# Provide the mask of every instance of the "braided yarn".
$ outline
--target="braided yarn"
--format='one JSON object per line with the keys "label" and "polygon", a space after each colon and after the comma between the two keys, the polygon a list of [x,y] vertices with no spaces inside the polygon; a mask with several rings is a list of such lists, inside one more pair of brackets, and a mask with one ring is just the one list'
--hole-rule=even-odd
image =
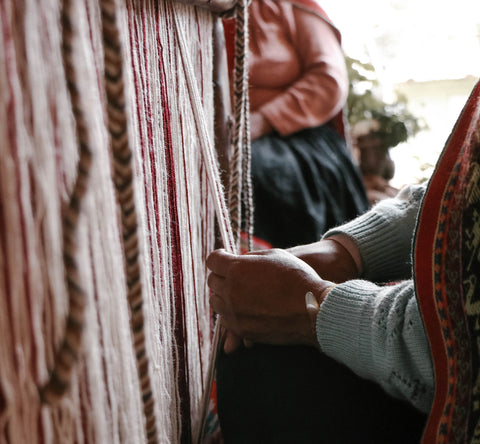
{"label": "braided yarn", "polygon": [[249,118],[248,83],[248,10],[249,0],[239,0],[235,8],[236,25],[235,40],[234,88],[233,104],[235,123],[233,137],[233,150],[231,162],[229,169],[230,175],[228,198],[231,223],[238,247],[240,239],[240,231],[242,227],[242,195],[245,203],[246,216],[245,221],[246,225],[245,230],[249,237],[249,250],[252,246],[253,220],[253,212],[252,189],[250,173],[250,141]]}
{"label": "braided yarn", "polygon": [[65,329],[65,334],[59,349],[56,353],[55,362],[49,380],[40,390],[40,396],[43,402],[53,403],[58,401],[68,388],[74,363],[77,361],[80,350],[82,333],[84,325],[85,295],[79,279],[78,268],[76,257],[76,234],[80,209],[87,188],[92,154],[89,145],[88,129],[85,120],[76,83],[76,75],[72,57],[72,48],[73,32],[71,20],[72,4],[71,0],[64,0],[62,7],[62,58],[64,66],[67,86],[71,101],[80,153],[78,163],[76,180],[73,187],[69,203],[63,210],[62,226],[63,230],[63,253],[66,284],[69,301],[69,309]]}
{"label": "braided yarn", "polygon": [[104,49],[105,88],[107,100],[108,127],[111,140],[111,150],[113,162],[113,176],[120,208],[120,215],[125,261],[125,273],[127,289],[127,297],[130,309],[132,336],[145,418],[145,430],[148,444],[158,442],[155,416],[154,411],[154,401],[149,372],[149,362],[145,342],[142,287],[140,272],[139,247],[137,228],[137,217],[134,198],[132,159],[132,152],[128,143],[127,120],[125,105],[123,74],[123,62],[116,15],[115,4],[114,0],[102,0],[101,5],[102,26]]}
{"label": "braided yarn", "polygon": [[[65,0],[65,8],[56,0],[2,0],[0,8],[0,214],[0,443],[188,443],[198,436],[212,342],[212,321],[208,299],[205,259],[215,243],[215,209],[222,206],[217,197],[222,193],[214,156],[206,164],[202,146],[205,133],[213,141],[212,16],[208,11],[170,1],[144,0]],[[188,59],[196,75],[187,80],[184,61]],[[192,90],[197,92],[194,112]],[[184,38],[181,50],[178,33]],[[72,303],[72,289],[78,291]],[[84,155],[88,146],[92,155]]]}

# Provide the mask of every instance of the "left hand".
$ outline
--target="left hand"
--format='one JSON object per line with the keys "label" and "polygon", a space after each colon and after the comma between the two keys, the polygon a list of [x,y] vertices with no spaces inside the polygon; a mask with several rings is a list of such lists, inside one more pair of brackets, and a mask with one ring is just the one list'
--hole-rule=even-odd
{"label": "left hand", "polygon": [[[221,315],[222,325],[229,331],[230,335],[225,344],[225,351],[230,352],[240,344],[238,338],[244,338],[249,341],[273,344],[299,344],[316,345],[316,335],[305,306],[305,294],[312,290],[318,301],[325,289],[334,285],[330,282],[322,280],[310,266],[285,250],[273,249],[239,256],[228,253],[224,250],[216,250],[207,258],[207,265],[211,272],[207,282],[212,292],[210,302],[214,310]],[[237,337],[236,341],[231,334]]]}
{"label": "left hand", "polygon": [[373,175],[362,176],[366,189],[368,197],[371,207],[380,201],[388,198],[395,197],[399,190],[391,186],[386,180],[379,176]]}
{"label": "left hand", "polygon": [[264,116],[261,112],[252,112],[250,115],[250,136],[252,141],[272,132],[273,128],[272,126]]}

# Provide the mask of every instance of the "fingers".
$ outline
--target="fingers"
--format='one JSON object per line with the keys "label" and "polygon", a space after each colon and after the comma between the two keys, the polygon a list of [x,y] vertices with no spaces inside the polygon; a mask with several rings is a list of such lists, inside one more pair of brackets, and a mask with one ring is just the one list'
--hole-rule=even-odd
{"label": "fingers", "polygon": [[206,264],[209,269],[214,273],[220,276],[227,276],[229,270],[231,266],[231,262],[237,257],[235,254],[229,253],[223,249],[219,249],[214,251],[207,257]]}
{"label": "fingers", "polygon": [[243,255],[245,256],[262,256],[271,255],[274,249],[270,249],[266,250],[253,250],[248,252]]}
{"label": "fingers", "polygon": [[219,294],[212,292],[210,296],[210,305],[215,312],[221,315],[225,315],[230,307],[231,306],[227,303],[225,301]]}
{"label": "fingers", "polygon": [[213,293],[222,294],[224,294],[227,290],[227,286],[225,277],[219,275],[213,272],[211,272],[208,277],[207,279],[207,283],[210,289]]}
{"label": "fingers", "polygon": [[226,329],[226,334],[224,342],[224,351],[228,354],[233,352],[239,348],[243,343],[243,339],[238,333],[238,314],[234,312],[231,299],[231,290],[229,286],[232,280],[227,279],[226,276],[231,276],[234,265],[233,262],[238,256],[227,252],[223,248],[212,252],[207,258],[206,265],[211,271],[208,277],[207,283],[211,291],[210,298],[210,305],[214,311],[220,314],[222,327]]}
{"label": "fingers", "polygon": [[242,345],[246,348],[250,348],[254,346],[254,342],[248,339],[244,338],[243,339],[239,336],[235,335],[232,331],[227,331],[225,335],[224,346],[224,352],[227,354],[233,353],[235,351]]}
{"label": "fingers", "polygon": [[232,309],[229,295],[230,295],[228,284],[226,278],[212,271],[209,275],[207,279],[207,283],[211,291],[210,294],[210,305],[215,312],[223,315],[228,310]]}
{"label": "fingers", "polygon": [[207,283],[211,291],[210,300],[210,304],[214,311],[220,314],[224,314],[227,308],[223,298],[228,291],[225,277],[228,273],[229,265],[230,260],[236,256],[229,253],[223,249],[219,249],[212,252],[208,257],[206,263],[207,266],[211,271],[207,279]]}
{"label": "fingers", "polygon": [[242,343],[242,339],[240,337],[229,331],[227,331],[225,340],[224,345],[224,352],[228,354],[233,352],[237,349],[239,348]]}

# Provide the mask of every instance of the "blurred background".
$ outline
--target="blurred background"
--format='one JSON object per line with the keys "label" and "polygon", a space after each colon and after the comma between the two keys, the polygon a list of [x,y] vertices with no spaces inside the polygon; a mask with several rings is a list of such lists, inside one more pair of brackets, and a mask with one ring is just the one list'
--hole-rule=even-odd
{"label": "blurred background", "polygon": [[361,121],[359,128],[367,121],[375,120],[383,122],[381,131],[387,132],[390,136],[388,151],[395,165],[395,171],[390,183],[396,187],[428,178],[451,130],[469,94],[480,75],[480,1],[476,0],[385,0],[319,0],[321,5],[342,33],[344,50],[347,57],[352,85],[349,100],[350,122],[353,128]]}

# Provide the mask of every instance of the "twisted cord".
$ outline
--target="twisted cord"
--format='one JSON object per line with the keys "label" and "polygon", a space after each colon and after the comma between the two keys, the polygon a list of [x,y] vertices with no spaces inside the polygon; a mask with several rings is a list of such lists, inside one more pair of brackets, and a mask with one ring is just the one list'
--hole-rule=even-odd
{"label": "twisted cord", "polygon": [[69,301],[69,310],[66,321],[65,334],[56,353],[54,365],[47,383],[39,389],[40,398],[43,403],[52,404],[58,402],[70,386],[72,370],[80,352],[84,320],[85,304],[85,294],[80,282],[76,257],[77,250],[76,237],[79,214],[86,191],[91,167],[92,154],[90,149],[87,127],[81,105],[80,95],[76,85],[76,74],[72,54],[73,30],[71,20],[72,0],[63,0],[61,12],[62,38],[62,57],[71,104],[74,117],[77,142],[79,146],[79,158],[76,177],[69,203],[64,207],[62,216],[64,272]]}
{"label": "twisted cord", "polygon": [[246,140],[242,132],[245,131],[245,121],[248,119],[245,101],[248,93],[248,0],[239,0],[235,8],[236,18],[235,51],[234,82],[234,113],[235,121],[233,139],[233,149],[232,158],[230,166],[230,179],[228,197],[229,209],[232,227],[237,244],[240,237],[241,221],[241,204],[243,171],[243,166],[245,159],[243,158],[244,150],[242,146]]}
{"label": "twisted cord", "polygon": [[250,123],[249,119],[250,113],[248,89],[248,69],[246,73],[247,78],[246,81],[247,87],[244,103],[245,123],[243,137],[243,157],[242,174],[243,186],[242,193],[245,212],[245,224],[244,231],[247,236],[247,248],[250,252],[253,248],[254,209],[253,200],[253,189],[251,173],[251,146]]}
{"label": "twisted cord", "polygon": [[145,429],[148,443],[158,443],[154,404],[154,400],[149,373],[149,364],[145,342],[142,289],[140,271],[138,238],[137,231],[137,218],[134,199],[133,179],[132,154],[129,144],[127,129],[127,118],[125,106],[121,44],[117,24],[115,0],[101,0],[102,29],[104,46],[105,78],[105,86],[107,102],[107,113],[111,147],[113,170],[113,179],[117,192],[117,196],[120,208],[122,234],[124,247],[127,294],[131,315],[131,327],[138,374],[142,396],[143,410],[145,418]]}

